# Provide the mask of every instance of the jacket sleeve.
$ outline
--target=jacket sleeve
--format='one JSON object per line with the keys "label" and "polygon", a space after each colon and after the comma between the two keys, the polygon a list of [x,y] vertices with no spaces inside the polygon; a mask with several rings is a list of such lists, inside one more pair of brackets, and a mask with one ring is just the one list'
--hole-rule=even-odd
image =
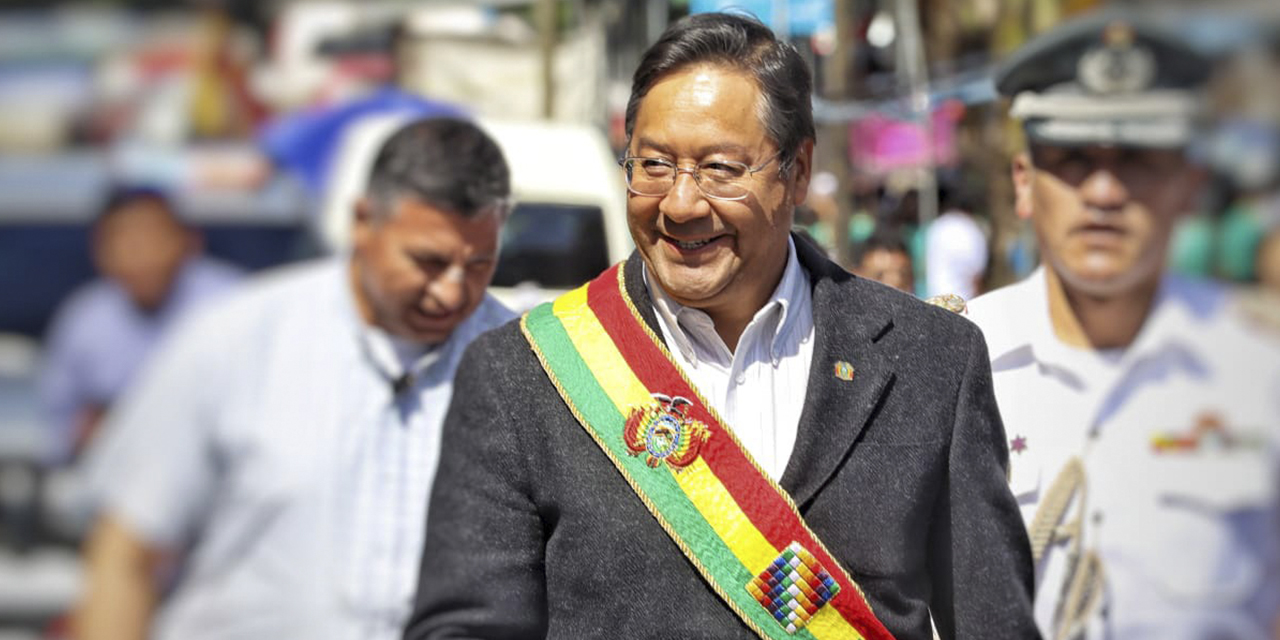
{"label": "jacket sleeve", "polygon": [[545,636],[546,620],[543,525],[530,493],[526,447],[521,447],[521,427],[533,419],[511,399],[510,369],[498,363],[508,362],[513,355],[492,348],[491,333],[472,346],[463,358],[456,377],[453,400],[444,424],[441,458],[432,494],[416,599],[404,633],[405,640],[449,638],[532,638]]}
{"label": "jacket sleeve", "polygon": [[967,362],[958,393],[949,454],[947,482],[936,508],[930,540],[930,569],[934,586],[931,610],[940,638],[1039,638],[1032,611],[1033,571],[1028,539],[1019,510],[1007,483],[1008,455],[1005,433],[995,400],[986,345],[976,327],[971,331]]}

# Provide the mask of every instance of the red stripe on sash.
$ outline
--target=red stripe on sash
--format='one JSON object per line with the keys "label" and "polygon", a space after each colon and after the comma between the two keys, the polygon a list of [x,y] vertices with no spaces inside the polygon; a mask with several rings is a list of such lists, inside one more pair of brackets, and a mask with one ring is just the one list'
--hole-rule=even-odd
{"label": "red stripe on sash", "polygon": [[[642,320],[631,309],[622,295],[617,271],[622,265],[616,265],[589,284],[587,294],[588,304],[639,380],[650,390],[697,400],[692,408],[692,417],[709,425],[712,435],[702,447],[701,456],[750,520],[776,549],[783,550],[793,541],[799,542],[824,565],[833,569],[842,566],[806,531],[798,514],[783,495],[747,457],[742,448],[729,437],[729,432],[707,408],[703,400],[683,377],[679,367],[667,357],[647,332]],[[892,638],[871,611],[844,570],[829,570],[842,588],[836,599],[845,603],[838,610],[845,619],[869,638]]]}

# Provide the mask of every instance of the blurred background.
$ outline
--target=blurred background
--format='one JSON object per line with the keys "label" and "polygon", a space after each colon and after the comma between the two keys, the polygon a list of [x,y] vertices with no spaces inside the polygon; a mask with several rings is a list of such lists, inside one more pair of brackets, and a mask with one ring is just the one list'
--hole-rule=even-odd
{"label": "blurred background", "polygon": [[[0,640],[59,637],[58,620],[79,589],[77,547],[84,523],[75,506],[75,453],[92,429],[77,429],[74,447],[42,401],[39,380],[58,306],[102,270],[95,222],[108,195],[126,186],[164,194],[205,255],[249,273],[345,248],[345,224],[377,140],[397,117],[438,103],[478,116],[510,157],[519,206],[506,231],[496,286],[510,305],[523,308],[584,281],[629,253],[623,186],[615,160],[624,143],[623,114],[638,57],[670,22],[690,13],[739,6],[790,37],[814,67],[819,138],[812,193],[795,223],[845,266],[922,295],[953,291],[967,298],[1028,274],[1037,263],[1033,236],[1013,212],[1008,162],[1021,142],[989,80],[1001,57],[1047,27],[1106,3],[1095,0],[507,0],[445,1],[162,0],[0,3]],[[1217,57],[1221,71],[1208,96],[1214,121],[1194,152],[1214,173],[1211,189],[1177,232],[1170,269],[1237,284],[1260,324],[1280,332],[1274,301],[1280,276],[1280,2],[1221,0],[1215,3],[1149,2],[1192,43]]]}

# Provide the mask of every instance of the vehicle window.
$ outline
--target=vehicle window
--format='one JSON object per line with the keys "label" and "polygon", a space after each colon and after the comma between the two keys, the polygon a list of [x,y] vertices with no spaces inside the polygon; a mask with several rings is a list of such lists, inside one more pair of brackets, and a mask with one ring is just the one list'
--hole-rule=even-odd
{"label": "vehicle window", "polygon": [[520,203],[515,209],[503,230],[501,254],[493,285],[504,287],[512,287],[530,281],[540,287],[562,289],[575,287],[594,277],[609,266],[602,211],[599,207],[540,203]]}

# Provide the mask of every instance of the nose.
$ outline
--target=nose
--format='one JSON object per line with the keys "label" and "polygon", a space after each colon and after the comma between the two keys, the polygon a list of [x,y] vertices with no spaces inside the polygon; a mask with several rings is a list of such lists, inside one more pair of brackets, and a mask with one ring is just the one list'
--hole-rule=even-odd
{"label": "nose", "polygon": [[437,313],[453,312],[462,309],[468,301],[469,293],[466,286],[465,269],[460,265],[452,265],[428,284],[424,298],[423,305],[429,311]]}
{"label": "nose", "polygon": [[1084,199],[1087,204],[1100,209],[1115,209],[1121,207],[1129,198],[1128,189],[1124,183],[1116,174],[1112,167],[1104,166],[1098,166],[1090,173],[1081,184],[1080,190]]}
{"label": "nose", "polygon": [[680,223],[690,221],[706,215],[706,199],[698,186],[692,170],[678,168],[674,183],[669,191],[660,202],[659,209],[663,216],[675,223]]}

